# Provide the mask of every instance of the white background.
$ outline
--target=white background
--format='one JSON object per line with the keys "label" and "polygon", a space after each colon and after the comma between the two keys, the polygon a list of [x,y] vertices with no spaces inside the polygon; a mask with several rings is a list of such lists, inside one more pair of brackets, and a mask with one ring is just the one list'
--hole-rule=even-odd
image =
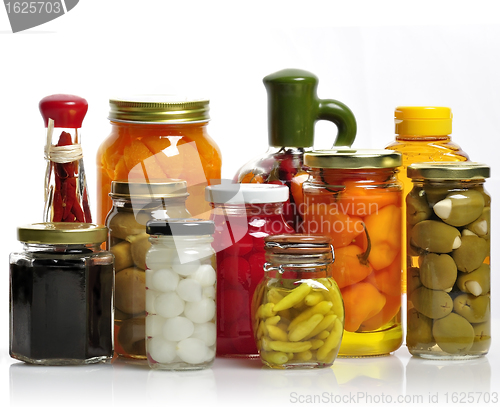
{"label": "white background", "polygon": [[[410,358],[404,346],[391,358],[336,361],[333,369],[316,372],[272,372],[260,369],[259,363],[218,360],[211,371],[188,375],[153,372],[144,367],[119,364],[86,368],[32,368],[14,362],[8,355],[8,252],[21,250],[16,238],[16,226],[41,221],[45,164],[43,154],[45,133],[37,102],[53,93],[71,93],[87,98],[90,107],[84,123],[83,149],[90,192],[95,191],[95,156],[99,145],[109,132],[108,98],[133,93],[180,93],[204,96],[212,100],[209,132],[223,153],[223,177],[231,178],[242,164],[267,149],[266,93],[261,78],[275,71],[290,67],[308,70],[319,76],[318,97],[338,99],[352,108],[359,124],[355,147],[382,148],[394,139],[393,111],[397,105],[444,105],[453,108],[453,138],[474,160],[492,165],[492,177],[486,184],[496,208],[500,190],[497,168],[500,107],[500,15],[497,1],[424,0],[416,1],[318,1],[265,1],[82,0],[71,12],[53,21],[24,32],[12,34],[6,14],[0,7],[0,84],[1,180],[4,185],[1,196],[2,242],[0,248],[4,266],[0,286],[0,404],[18,406],[36,403],[59,405],[66,403],[109,405],[135,405],[140,402],[168,400],[204,401],[208,404],[300,404],[299,395],[330,393],[345,395],[367,391],[374,395],[423,395],[425,403],[437,391],[442,403],[446,392],[459,391],[493,391],[492,383],[500,383],[498,341],[498,265],[493,254],[493,331],[497,333],[489,357],[469,363],[426,363]],[[317,148],[328,148],[336,130],[329,122],[317,124]],[[500,230],[494,209],[494,231]],[[492,251],[499,245],[494,233]]]}

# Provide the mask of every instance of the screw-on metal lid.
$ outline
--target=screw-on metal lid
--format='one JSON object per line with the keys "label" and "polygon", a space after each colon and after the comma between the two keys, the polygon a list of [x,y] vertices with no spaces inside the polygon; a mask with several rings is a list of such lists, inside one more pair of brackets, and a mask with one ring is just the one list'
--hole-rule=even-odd
{"label": "screw-on metal lid", "polygon": [[212,235],[215,231],[214,221],[192,218],[194,219],[169,219],[168,221],[154,220],[148,221],[146,225],[146,232],[151,235],[178,236],[195,236]]}
{"label": "screw-on metal lid", "polygon": [[417,179],[442,180],[458,180],[479,179],[490,178],[490,167],[485,164],[467,161],[462,162],[433,162],[415,163],[408,166],[407,171],[408,178]]}
{"label": "screw-on metal lid", "polygon": [[212,203],[229,204],[244,204],[277,203],[287,201],[289,196],[289,190],[287,186],[274,184],[219,184],[205,187],[205,200]]}
{"label": "screw-on metal lid", "polygon": [[304,164],[309,167],[316,168],[339,169],[358,169],[381,168],[394,168],[402,165],[401,153],[395,151],[374,149],[339,149],[337,150],[317,150],[313,152],[305,153],[304,158]]}
{"label": "screw-on metal lid", "polygon": [[99,244],[107,240],[107,228],[104,226],[85,223],[70,223],[60,222],[48,223],[40,223],[30,224],[18,227],[17,232],[18,240],[25,243],[54,244]]}
{"label": "screw-on metal lid", "polygon": [[133,182],[117,180],[113,182],[112,180],[110,198],[144,198],[148,199],[171,198],[187,197],[189,195],[187,191],[187,182],[179,179],[169,179],[167,180],[150,180],[150,182]]}
{"label": "screw-on metal lid", "polygon": [[136,95],[128,98],[114,98],[109,100],[110,106],[109,120],[123,122],[138,122],[155,124],[171,124],[204,122],[210,120],[209,111],[209,100],[205,99],[192,99],[171,95]]}

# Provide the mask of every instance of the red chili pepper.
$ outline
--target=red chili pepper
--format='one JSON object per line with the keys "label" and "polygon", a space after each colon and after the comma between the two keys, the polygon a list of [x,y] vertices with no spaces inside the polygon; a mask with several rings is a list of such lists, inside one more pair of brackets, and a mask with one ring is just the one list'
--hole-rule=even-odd
{"label": "red chili pepper", "polygon": [[[84,222],[91,223],[91,217],[86,190],[85,190],[82,198],[82,202],[85,212],[80,205],[77,194],[77,179],[74,175],[78,175],[78,162],[71,162],[67,163],[53,163],[53,170],[55,174],[55,186],[53,202],[53,213],[52,222]],[[57,146],[64,146],[72,144],[71,134],[63,131],[60,136]]]}

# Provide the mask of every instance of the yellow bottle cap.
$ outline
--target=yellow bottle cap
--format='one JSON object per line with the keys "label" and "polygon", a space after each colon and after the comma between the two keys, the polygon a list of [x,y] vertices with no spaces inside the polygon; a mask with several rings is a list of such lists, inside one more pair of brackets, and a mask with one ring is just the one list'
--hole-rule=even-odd
{"label": "yellow bottle cap", "polygon": [[422,106],[398,106],[395,111],[395,133],[401,135],[413,137],[424,136],[437,136],[448,135],[452,133],[452,113],[450,108],[446,107]]}

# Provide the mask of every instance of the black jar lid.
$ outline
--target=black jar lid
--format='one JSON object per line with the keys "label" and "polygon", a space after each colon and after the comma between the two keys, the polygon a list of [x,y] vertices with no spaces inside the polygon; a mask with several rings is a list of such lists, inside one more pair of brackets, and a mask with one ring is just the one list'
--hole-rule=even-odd
{"label": "black jar lid", "polygon": [[18,227],[17,232],[18,240],[25,243],[42,244],[99,244],[107,240],[107,228],[104,226],[86,223],[49,222],[46,223],[38,223],[25,225]]}
{"label": "black jar lid", "polygon": [[168,221],[158,220],[152,220],[147,222],[146,227],[146,232],[151,235],[176,236],[191,236],[212,235],[215,231],[214,221],[205,220],[192,218],[194,219],[168,219]]}

